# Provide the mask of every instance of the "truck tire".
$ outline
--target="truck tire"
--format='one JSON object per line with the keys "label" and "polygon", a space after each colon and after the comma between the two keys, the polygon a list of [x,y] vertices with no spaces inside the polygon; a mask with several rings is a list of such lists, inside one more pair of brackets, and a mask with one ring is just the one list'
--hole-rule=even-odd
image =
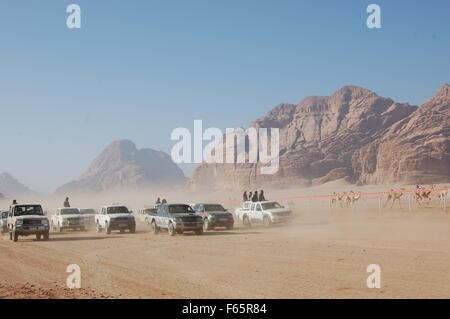
{"label": "truck tire", "polygon": [[98,221],[96,223],[96,227],[97,233],[101,233],[102,231],[102,227],[101,229],[100,225]]}
{"label": "truck tire", "polygon": [[13,238],[12,231],[9,231],[9,240],[12,240]]}
{"label": "truck tire", "polygon": [[243,225],[246,227],[251,227],[251,224],[249,219],[248,216],[245,215],[243,218]]}
{"label": "truck tire", "polygon": [[266,216],[264,216],[263,219],[263,224],[265,227],[269,227],[273,224],[272,223],[270,219],[270,217]]}
{"label": "truck tire", "polygon": [[39,234],[36,234],[36,240],[40,241],[42,236],[39,232]]}
{"label": "truck tire", "polygon": [[18,240],[19,235],[14,231],[12,233],[13,241],[15,242],[19,241]]}
{"label": "truck tire", "polygon": [[136,227],[134,226],[133,225],[130,229],[130,233],[135,233],[136,231]]}
{"label": "truck tire", "polygon": [[176,235],[176,231],[174,226],[173,223],[170,223],[168,226],[168,232],[170,236],[174,236]]}
{"label": "truck tire", "polygon": [[48,231],[44,233],[43,236],[44,241],[48,241],[49,239],[49,231]]}
{"label": "truck tire", "polygon": [[202,235],[203,233],[203,228],[200,228],[196,230],[195,233],[197,235]]}
{"label": "truck tire", "polygon": [[158,226],[157,226],[155,221],[152,221],[151,226],[151,232],[156,235],[157,234],[159,233],[159,229]]}
{"label": "truck tire", "polygon": [[105,226],[106,234],[109,234],[107,235],[111,234],[111,229],[109,225],[107,224],[109,223],[105,223]]}
{"label": "truck tire", "polygon": [[206,230],[211,230],[211,224],[209,222],[208,218],[205,218],[203,222],[203,230],[208,231]]}
{"label": "truck tire", "polygon": [[59,233],[63,232],[63,228],[58,222],[58,232],[61,232]]}
{"label": "truck tire", "polygon": [[231,223],[227,225],[226,228],[228,230],[232,230],[234,228],[234,224],[232,223]]}

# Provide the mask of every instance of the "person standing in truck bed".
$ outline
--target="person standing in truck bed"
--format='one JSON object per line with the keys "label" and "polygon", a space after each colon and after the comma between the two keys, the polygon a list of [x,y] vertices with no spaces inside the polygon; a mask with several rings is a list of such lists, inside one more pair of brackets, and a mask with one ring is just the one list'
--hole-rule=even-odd
{"label": "person standing in truck bed", "polygon": [[64,200],[63,206],[66,208],[70,208],[69,197],[66,197],[65,202]]}

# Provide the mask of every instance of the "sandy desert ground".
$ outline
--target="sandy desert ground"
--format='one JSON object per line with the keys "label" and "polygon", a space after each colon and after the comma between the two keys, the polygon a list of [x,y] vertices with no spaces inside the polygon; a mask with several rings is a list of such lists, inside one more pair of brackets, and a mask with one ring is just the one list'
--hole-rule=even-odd
{"label": "sandy desert ground", "polygon": [[[318,209],[309,211],[303,207],[296,210],[296,221],[288,226],[242,228],[239,224],[233,231],[219,230],[207,232],[201,236],[188,234],[171,237],[165,234],[152,235],[146,225],[139,225],[137,234],[113,233],[109,236],[95,231],[52,233],[49,242],[37,241],[31,237],[23,237],[15,244],[5,234],[0,241],[0,297],[7,298],[450,298],[450,212],[432,208],[410,211],[403,209],[381,211],[363,207],[353,210],[340,210]],[[66,288],[66,266],[77,263],[81,268],[81,289],[70,290]],[[382,289],[370,289],[365,285],[368,274],[365,270],[369,264],[378,264],[381,268]]]}

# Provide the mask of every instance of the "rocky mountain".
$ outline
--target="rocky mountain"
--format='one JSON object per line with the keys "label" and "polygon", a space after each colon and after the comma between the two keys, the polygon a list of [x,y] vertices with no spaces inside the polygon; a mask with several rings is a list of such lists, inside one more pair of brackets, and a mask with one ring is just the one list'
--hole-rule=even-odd
{"label": "rocky mountain", "polygon": [[7,197],[17,196],[30,195],[34,193],[33,191],[32,191],[27,187],[21,183],[7,172],[5,172],[0,174],[0,199],[2,196]]}
{"label": "rocky mountain", "polygon": [[128,140],[114,141],[93,161],[88,169],[76,180],[62,186],[55,191],[59,194],[67,194],[89,192],[100,192],[110,190],[118,190],[157,187],[170,187],[178,185],[184,185],[186,180],[183,173],[179,167],[174,163],[169,155],[161,151],[157,151],[150,149],[137,149],[134,143]]}
{"label": "rocky mountain", "polygon": [[387,132],[373,143],[362,148],[354,153],[352,161],[353,169],[362,183],[390,183],[395,182],[412,183],[445,183],[450,181],[450,85],[444,85],[435,96],[424,103],[414,112],[407,117],[391,126]]}
{"label": "rocky mountain", "polygon": [[260,164],[201,164],[194,173],[189,185],[192,190],[209,189],[232,189],[257,188],[265,186],[274,187],[316,185],[341,179],[356,183],[390,183],[394,182],[415,183],[437,183],[450,180],[449,86],[445,85],[439,91],[436,96],[418,107],[396,102],[388,98],[378,96],[372,91],[354,86],[344,87],[330,96],[319,96],[308,97],[298,104],[280,104],[263,117],[251,124],[256,128],[280,128],[280,167],[277,173],[270,175],[260,174]]}

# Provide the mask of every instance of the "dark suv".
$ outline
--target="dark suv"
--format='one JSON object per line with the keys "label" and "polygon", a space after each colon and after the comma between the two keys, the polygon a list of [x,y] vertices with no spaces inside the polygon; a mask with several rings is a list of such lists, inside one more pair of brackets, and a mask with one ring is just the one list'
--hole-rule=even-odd
{"label": "dark suv", "polygon": [[221,204],[194,204],[193,208],[203,219],[204,230],[210,230],[216,227],[225,227],[228,229],[233,229],[234,225],[234,220],[233,215],[226,210]]}
{"label": "dark suv", "polygon": [[176,233],[181,234],[185,231],[194,231],[198,235],[203,234],[203,221],[202,217],[197,215],[193,209],[189,205],[183,204],[163,204],[158,208],[157,212],[147,216],[150,222],[152,233],[156,234],[163,229],[168,231],[169,235],[174,236]]}

